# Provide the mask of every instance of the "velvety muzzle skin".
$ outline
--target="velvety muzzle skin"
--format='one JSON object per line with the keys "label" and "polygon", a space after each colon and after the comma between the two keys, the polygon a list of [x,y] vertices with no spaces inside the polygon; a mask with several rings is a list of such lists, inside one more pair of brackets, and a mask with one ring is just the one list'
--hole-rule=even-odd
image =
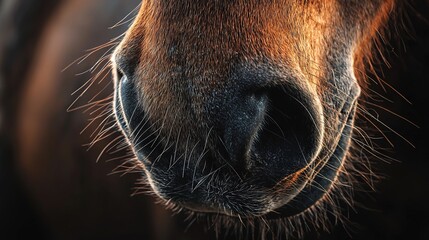
{"label": "velvety muzzle skin", "polygon": [[[223,161],[235,161],[238,167],[222,171],[223,162],[205,154],[197,156],[199,161],[208,161],[203,163],[208,171],[196,171],[197,166],[187,167],[180,162],[172,163],[173,160],[180,161],[177,150],[165,146],[162,140],[158,140],[155,131],[150,122],[142,121],[142,119],[146,119],[145,114],[138,105],[138,95],[134,85],[126,77],[122,77],[116,92],[115,108],[118,120],[123,130],[130,140],[136,154],[141,161],[145,164],[147,176],[152,179],[168,180],[169,184],[158,189],[157,183],[152,183],[153,187],[160,196],[166,199],[173,199],[179,204],[192,210],[204,212],[221,212],[228,215],[262,215],[274,211],[268,215],[274,218],[294,215],[310,207],[324,195],[331,185],[337,171],[341,166],[347,152],[350,141],[356,104],[356,99],[359,94],[359,88],[355,86],[351,89],[349,97],[343,104],[339,117],[342,124],[337,128],[340,134],[333,152],[328,153],[322,166],[314,169],[307,169],[317,161],[314,156],[307,162],[300,163],[300,159],[287,158],[294,151],[288,150],[281,153],[282,149],[275,151],[279,158],[284,157],[291,162],[278,162],[274,161],[266,163],[267,167],[259,165],[267,158],[260,160],[254,157],[240,161],[227,159]],[[262,138],[254,142],[249,149],[250,154],[257,155],[264,151],[257,148],[267,148],[272,151],[276,147],[290,147],[287,141],[281,141],[279,146],[274,143],[275,137],[270,135],[274,140]],[[213,200],[207,200],[208,193],[196,185],[211,177],[211,188],[226,189],[219,193],[211,192]],[[257,165],[248,167],[238,168],[246,165],[246,161],[250,161],[249,165]],[[291,146],[297,149],[304,149],[303,145]],[[307,176],[311,173],[315,174],[314,180]],[[309,121],[305,126],[311,129],[311,121]],[[154,161],[145,156],[156,156]],[[292,188],[287,187],[290,181],[294,184]],[[231,198],[221,199],[229,193]],[[236,183],[242,184],[236,189]],[[213,170],[214,166],[221,170]],[[257,104],[262,104],[267,101],[262,101]]]}
{"label": "velvety muzzle skin", "polygon": [[247,217],[262,216],[273,218],[293,216],[315,205],[331,188],[346,158],[352,135],[357,102],[360,92],[360,86],[354,74],[359,55],[363,52],[361,45],[368,39],[375,25],[379,24],[383,11],[391,6],[391,1],[346,1],[340,0],[316,1],[219,1],[196,2],[190,1],[144,1],[137,19],[114,54],[115,91],[114,108],[118,123],[137,157],[144,164],[144,173],[155,193],[164,200],[194,211]]}

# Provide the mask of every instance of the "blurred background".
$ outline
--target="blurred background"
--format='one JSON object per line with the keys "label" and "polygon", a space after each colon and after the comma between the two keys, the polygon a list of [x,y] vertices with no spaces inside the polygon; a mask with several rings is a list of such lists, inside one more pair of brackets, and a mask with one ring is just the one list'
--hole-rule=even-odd
{"label": "blurred background", "polygon": [[[134,195],[140,177],[138,173],[123,174],[127,168],[126,164],[119,168],[128,152],[119,145],[105,150],[106,146],[120,135],[112,130],[89,149],[88,145],[101,124],[108,126],[113,123],[95,118],[97,114],[108,108],[108,100],[100,101],[111,94],[112,88],[108,68],[103,68],[108,60],[105,54],[109,52],[116,42],[115,38],[125,32],[140,1],[129,0],[0,0],[0,231],[2,236],[12,236],[12,240],[30,236],[35,239],[146,239],[150,240],[189,239],[216,239],[212,230],[205,231],[203,226],[195,223],[189,227],[181,214],[173,216],[170,211],[155,203],[156,199],[144,194]],[[380,144],[395,161],[384,162],[375,160],[374,168],[381,173],[382,178],[376,185],[376,191],[368,194],[357,193],[355,197],[361,207],[345,211],[350,222],[349,227],[336,226],[329,232],[309,232],[306,239],[429,239],[429,153],[427,144],[429,97],[428,89],[429,75],[429,0],[408,0],[400,21],[390,24],[391,32],[385,39],[385,57],[389,63],[376,64],[377,73],[390,84],[393,88],[372,84],[371,89],[382,94],[384,98],[378,98],[377,103],[380,107],[369,107],[369,111],[376,111],[380,120],[390,127],[380,126],[394,147],[389,146],[386,140],[379,140]],[[85,105],[98,100],[99,104],[71,111],[66,109]],[[390,111],[405,117],[419,127],[415,126],[394,115]],[[78,89],[88,82],[94,84],[81,96],[86,88]],[[88,119],[94,119],[93,124],[88,124]],[[408,139],[414,146],[406,142],[402,137]],[[401,137],[390,130],[398,131]]]}

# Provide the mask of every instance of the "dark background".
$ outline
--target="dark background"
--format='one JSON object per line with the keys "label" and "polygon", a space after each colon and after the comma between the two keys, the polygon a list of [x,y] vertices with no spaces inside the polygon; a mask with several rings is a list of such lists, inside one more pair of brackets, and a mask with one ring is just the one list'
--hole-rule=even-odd
{"label": "dark background", "polygon": [[[73,74],[89,68],[100,55],[90,58],[80,66],[75,66],[58,76],[63,79],[57,97],[65,98],[57,109],[49,105],[51,122],[46,125],[36,125],[48,132],[40,138],[40,146],[30,169],[20,157],[25,149],[20,146],[21,140],[17,133],[19,114],[28,84],[33,78],[29,75],[42,43],[42,32],[51,21],[62,1],[46,0],[14,0],[16,6],[5,11],[6,1],[2,0],[0,6],[0,119],[0,235],[7,236],[53,239],[123,239],[215,239],[212,232],[205,233],[199,225],[195,223],[186,233],[182,233],[186,226],[181,215],[173,217],[161,207],[152,203],[154,199],[141,195],[130,198],[131,188],[138,177],[135,173],[122,176],[118,174],[108,175],[119,162],[95,161],[99,148],[89,151],[79,149],[89,136],[79,134],[87,116],[79,112],[68,113],[64,110],[72,100],[69,94],[88,79],[87,75],[80,77]],[[396,161],[383,162],[379,160],[374,166],[383,178],[376,184],[376,193],[356,193],[355,198],[360,207],[345,212],[351,224],[346,228],[337,225],[328,233],[309,233],[306,238],[337,239],[429,239],[429,165],[427,139],[428,133],[427,116],[429,69],[429,2],[424,0],[407,1],[401,20],[390,24],[391,33],[386,38],[384,54],[389,64],[375,63],[377,73],[412,103],[410,104],[392,89],[372,83],[370,87],[390,100],[376,103],[414,122],[419,128],[382,109],[368,106],[378,112],[380,120],[412,142],[415,148],[387,128],[382,129],[394,146],[391,150],[384,140],[377,141]],[[79,35],[70,47],[70,52],[64,51],[64,66],[81,56],[83,51],[107,41],[126,29],[107,30],[109,26],[118,21],[137,5],[136,1],[122,1],[108,0],[93,9],[89,19],[81,19],[80,15],[74,15],[69,18],[93,26],[98,26],[99,33],[88,27],[79,28],[80,24],[71,26],[78,29],[73,32]],[[86,38],[92,40],[84,44]]]}

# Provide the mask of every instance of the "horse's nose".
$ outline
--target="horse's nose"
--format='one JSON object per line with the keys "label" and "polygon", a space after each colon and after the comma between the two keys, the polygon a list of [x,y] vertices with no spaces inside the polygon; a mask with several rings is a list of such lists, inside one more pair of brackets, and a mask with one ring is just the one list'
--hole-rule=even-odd
{"label": "horse's nose", "polygon": [[287,78],[281,75],[271,74],[266,69],[251,69],[247,68],[233,74],[229,81],[231,87],[226,87],[219,95],[214,97],[211,104],[215,110],[209,114],[222,142],[223,148],[220,152],[235,169],[249,173],[260,173],[265,176],[269,172],[269,178],[277,181],[306,167],[313,159],[320,149],[320,144],[322,136],[321,117],[321,106],[316,102],[311,90],[291,78]]}

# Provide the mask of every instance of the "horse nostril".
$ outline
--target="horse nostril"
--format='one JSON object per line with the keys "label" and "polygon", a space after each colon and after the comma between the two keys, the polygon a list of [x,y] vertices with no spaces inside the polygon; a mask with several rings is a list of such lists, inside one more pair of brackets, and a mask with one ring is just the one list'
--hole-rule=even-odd
{"label": "horse nostril", "polygon": [[120,106],[123,113],[124,120],[128,128],[134,128],[132,119],[133,117],[133,113],[136,111],[138,102],[137,93],[134,84],[129,80],[127,76],[126,76],[119,72],[118,76],[122,77],[119,79],[118,88],[119,93],[118,96],[118,102]]}
{"label": "horse nostril", "polygon": [[264,124],[258,134],[258,137],[252,147],[252,163],[255,169],[265,169],[265,172],[270,172],[270,176],[275,182],[306,167],[313,159],[319,149],[321,134],[319,130],[320,123],[317,114],[317,106],[311,100],[305,91],[298,91],[286,88],[282,87],[268,89],[266,93],[269,100],[265,117]]}
{"label": "horse nostril", "polygon": [[318,130],[319,126],[317,106],[304,90],[289,90],[284,85],[267,89],[245,96],[238,95],[232,98],[227,115],[226,120],[222,123],[224,127],[223,140],[227,157],[236,170],[263,174],[270,173],[270,178],[275,182],[306,167],[313,159],[319,148],[321,135]]}
{"label": "horse nostril", "polygon": [[144,159],[143,155],[151,151],[142,147],[154,141],[154,135],[150,126],[147,122],[146,114],[143,108],[139,102],[139,94],[135,83],[122,73],[121,73],[116,76],[121,78],[117,80],[115,91],[115,112],[116,118],[121,128],[126,136],[133,141],[133,146],[137,151],[135,152],[140,159]]}

